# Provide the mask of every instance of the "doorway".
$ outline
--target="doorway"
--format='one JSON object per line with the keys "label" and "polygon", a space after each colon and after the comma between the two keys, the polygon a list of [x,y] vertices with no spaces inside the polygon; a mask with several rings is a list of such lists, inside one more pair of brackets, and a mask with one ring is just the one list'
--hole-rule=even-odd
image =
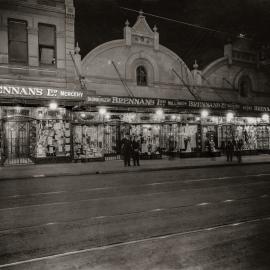
{"label": "doorway", "polygon": [[32,162],[30,158],[30,121],[24,120],[26,119],[21,120],[11,119],[13,120],[8,120],[4,122],[4,126],[3,128],[5,140],[4,151],[4,165],[14,165],[27,164],[31,164]]}

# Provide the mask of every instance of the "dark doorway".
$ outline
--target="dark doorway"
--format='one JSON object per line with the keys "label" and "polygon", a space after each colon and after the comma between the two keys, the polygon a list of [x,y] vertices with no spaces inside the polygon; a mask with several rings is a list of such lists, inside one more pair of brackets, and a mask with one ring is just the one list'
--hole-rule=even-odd
{"label": "dark doorway", "polygon": [[12,119],[14,120],[8,120],[4,122],[4,133],[5,137],[4,156],[5,158],[4,165],[10,165],[27,164],[32,163],[30,156],[30,121]]}

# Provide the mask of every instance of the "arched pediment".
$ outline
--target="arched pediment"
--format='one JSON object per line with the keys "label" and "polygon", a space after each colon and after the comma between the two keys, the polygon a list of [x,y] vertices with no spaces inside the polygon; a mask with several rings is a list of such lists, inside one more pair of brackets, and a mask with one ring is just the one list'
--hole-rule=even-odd
{"label": "arched pediment", "polygon": [[155,59],[154,59],[143,51],[141,51],[130,55],[130,56],[127,60],[125,66],[125,76],[127,80],[135,80],[136,76],[135,71],[137,66],[142,65],[147,69],[148,75],[148,79],[150,84],[159,81],[159,69]]}

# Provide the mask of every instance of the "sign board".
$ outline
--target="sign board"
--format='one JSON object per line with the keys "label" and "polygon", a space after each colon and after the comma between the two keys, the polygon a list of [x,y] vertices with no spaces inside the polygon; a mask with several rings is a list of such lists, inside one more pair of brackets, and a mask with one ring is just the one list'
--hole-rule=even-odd
{"label": "sign board", "polygon": [[63,89],[50,88],[32,87],[20,86],[4,85],[0,85],[0,97],[11,98],[27,98],[31,99],[36,98],[57,99],[73,99],[82,100],[84,96],[82,91],[71,90]]}
{"label": "sign board", "polygon": [[176,99],[163,99],[155,98],[133,97],[128,97],[106,96],[86,96],[86,103],[89,104],[103,106],[107,105],[108,106],[117,106],[150,107],[172,108],[195,109],[201,109],[224,110],[230,110],[250,112],[270,112],[270,106],[249,105],[245,105],[234,103],[207,101],[182,100]]}

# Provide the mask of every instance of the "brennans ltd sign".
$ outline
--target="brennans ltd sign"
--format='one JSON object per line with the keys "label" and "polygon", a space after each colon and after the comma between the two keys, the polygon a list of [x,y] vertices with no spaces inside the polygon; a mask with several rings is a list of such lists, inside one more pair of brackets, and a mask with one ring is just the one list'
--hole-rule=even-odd
{"label": "brennans ltd sign", "polygon": [[8,97],[13,98],[13,97],[34,98],[49,98],[70,99],[82,99],[83,97],[83,92],[81,91],[69,90],[64,89],[64,90],[60,89],[50,88],[30,87],[22,86],[4,85],[0,85],[0,96],[8,98]]}

